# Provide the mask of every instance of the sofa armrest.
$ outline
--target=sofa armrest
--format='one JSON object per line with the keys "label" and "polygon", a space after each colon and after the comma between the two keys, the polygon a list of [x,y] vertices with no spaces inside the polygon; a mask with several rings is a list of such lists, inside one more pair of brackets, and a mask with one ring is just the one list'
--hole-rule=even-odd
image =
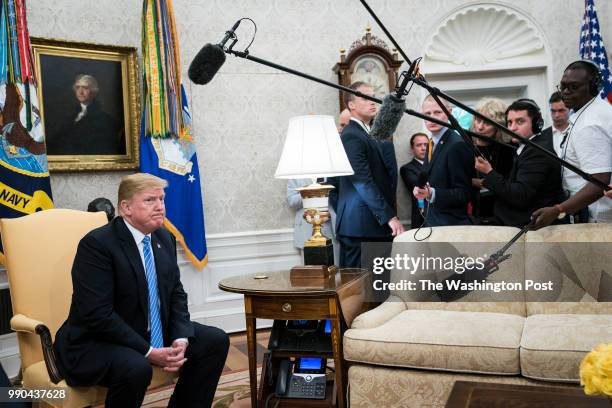
{"label": "sofa armrest", "polygon": [[365,329],[377,327],[381,325],[406,309],[406,304],[401,298],[394,296],[390,296],[387,300],[375,308],[364,313],[363,313],[355,318],[352,323],[351,328],[356,329]]}
{"label": "sofa armrest", "polygon": [[41,322],[21,314],[17,314],[11,318],[10,324],[13,331],[22,332],[33,334],[37,334],[40,338],[43,355],[48,374],[51,381],[55,384],[59,383],[63,378],[58,370],[54,353],[52,337],[50,331],[46,325]]}

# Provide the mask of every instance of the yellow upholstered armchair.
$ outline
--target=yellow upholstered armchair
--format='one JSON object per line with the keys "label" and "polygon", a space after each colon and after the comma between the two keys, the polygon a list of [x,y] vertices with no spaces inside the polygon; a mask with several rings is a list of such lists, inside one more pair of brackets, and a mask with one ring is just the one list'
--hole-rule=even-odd
{"label": "yellow upholstered armchair", "polygon": [[[0,228],[14,316],[11,320],[11,328],[17,332],[21,361],[23,387],[36,389],[45,388],[67,388],[67,398],[63,400],[47,400],[47,404],[54,407],[83,407],[103,402],[106,394],[106,387],[68,387],[57,370],[52,344],[55,333],[68,316],[72,293],[71,268],[78,244],[81,238],[91,230],[107,223],[106,213],[101,212],[93,213],[64,209],[52,209],[13,219],[0,219]],[[151,387],[170,382],[174,375],[155,369]]]}

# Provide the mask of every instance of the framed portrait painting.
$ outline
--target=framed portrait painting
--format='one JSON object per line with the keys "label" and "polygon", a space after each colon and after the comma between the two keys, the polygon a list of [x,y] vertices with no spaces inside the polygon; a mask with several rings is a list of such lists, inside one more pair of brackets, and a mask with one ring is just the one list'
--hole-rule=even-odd
{"label": "framed portrait painting", "polygon": [[44,129],[50,171],[126,170],[138,168],[138,149],[140,118],[140,104],[138,92],[137,48],[62,41],[32,37],[31,41],[38,78],[38,97]]}

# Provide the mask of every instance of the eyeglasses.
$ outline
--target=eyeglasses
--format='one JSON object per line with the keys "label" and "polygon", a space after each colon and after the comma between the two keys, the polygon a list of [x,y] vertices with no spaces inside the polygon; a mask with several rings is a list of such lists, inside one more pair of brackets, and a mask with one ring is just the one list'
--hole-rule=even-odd
{"label": "eyeglasses", "polygon": [[566,91],[570,93],[573,93],[577,91],[582,87],[588,84],[586,83],[570,83],[566,85],[560,83],[556,86],[557,92],[558,90],[561,94],[562,93]]}

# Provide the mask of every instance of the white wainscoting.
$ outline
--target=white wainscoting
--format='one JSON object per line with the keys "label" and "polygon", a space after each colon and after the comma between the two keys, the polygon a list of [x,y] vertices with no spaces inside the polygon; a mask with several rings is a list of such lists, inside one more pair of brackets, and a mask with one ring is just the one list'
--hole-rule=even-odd
{"label": "white wainscoting", "polygon": [[[293,229],[276,230],[252,231],[235,233],[207,235],[209,263],[203,270],[199,271],[179,252],[182,282],[189,297],[189,307],[192,320],[219,327],[228,332],[244,331],[246,327],[244,312],[243,295],[221,291],[217,285],[223,278],[260,272],[269,272],[287,269],[302,262],[299,252],[293,245]],[[258,320],[258,327],[271,327],[271,321]]]}
{"label": "white wainscoting", "polygon": [[[209,263],[203,270],[198,270],[185,258],[183,249],[179,248],[179,263],[181,271],[181,279],[189,300],[189,308],[192,320],[221,328],[227,332],[245,331],[244,303],[242,295],[221,291],[218,287],[219,281],[228,277],[259,272],[268,272],[287,269],[302,262],[299,252],[293,245],[293,229],[282,229],[280,230],[250,231],[237,233],[221,234],[212,234],[207,236]],[[0,335],[0,362],[10,376],[15,376],[19,369],[19,353],[15,334]],[[3,269],[0,273],[0,288],[7,287],[5,273]],[[271,327],[271,321],[258,320],[257,328]]]}

